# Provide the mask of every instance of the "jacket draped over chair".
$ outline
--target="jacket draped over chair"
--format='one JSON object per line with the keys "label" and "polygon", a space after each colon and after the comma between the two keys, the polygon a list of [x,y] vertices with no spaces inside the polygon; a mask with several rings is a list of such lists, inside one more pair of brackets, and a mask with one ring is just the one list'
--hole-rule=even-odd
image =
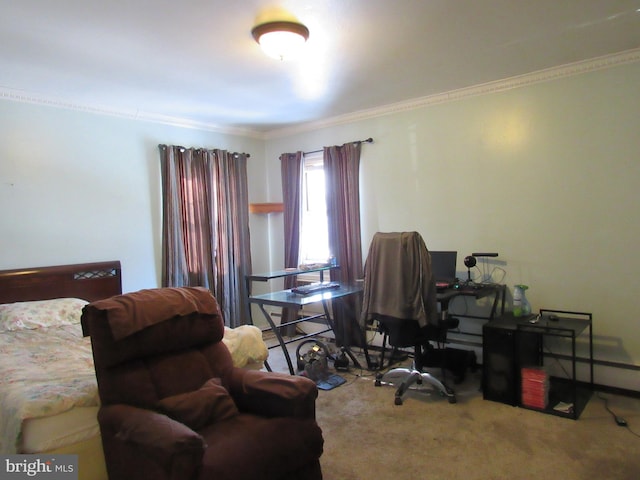
{"label": "jacket draped over chair", "polygon": [[378,232],[373,236],[364,268],[364,285],[361,324],[369,323],[375,318],[380,316],[401,319],[415,319],[421,327],[438,323],[438,318],[435,282],[432,275],[430,255],[422,237],[416,232]]}

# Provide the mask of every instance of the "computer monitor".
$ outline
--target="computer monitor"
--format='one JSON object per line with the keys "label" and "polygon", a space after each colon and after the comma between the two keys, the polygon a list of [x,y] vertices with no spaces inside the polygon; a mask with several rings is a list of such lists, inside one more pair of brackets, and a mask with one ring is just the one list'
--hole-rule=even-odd
{"label": "computer monitor", "polygon": [[454,283],[456,278],[456,269],[457,251],[430,251],[431,259],[431,265],[433,277],[436,282],[443,282]]}

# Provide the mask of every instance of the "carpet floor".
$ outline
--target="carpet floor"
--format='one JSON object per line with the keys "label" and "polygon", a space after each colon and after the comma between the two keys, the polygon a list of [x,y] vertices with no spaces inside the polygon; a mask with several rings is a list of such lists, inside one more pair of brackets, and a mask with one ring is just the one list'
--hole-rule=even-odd
{"label": "carpet floor", "polygon": [[[597,478],[634,480],[640,477],[640,400],[596,392],[577,421],[482,399],[480,388],[480,373],[469,374],[463,383],[454,386],[458,403],[451,404],[437,393],[409,392],[402,406],[394,405],[394,388],[385,386],[375,387],[373,373],[365,372],[362,376],[342,374],[348,382],[332,390],[320,391],[317,406],[317,419],[325,437],[325,447],[321,462],[325,480],[458,479],[590,479]],[[630,428],[617,426],[607,408],[626,419]]]}
{"label": "carpet floor", "polygon": [[[347,373],[338,373],[347,380],[344,384],[331,390],[320,390],[316,406],[317,421],[322,429],[325,442],[321,462],[324,480],[521,480],[539,479],[550,480],[637,480],[640,476],[640,399],[595,392],[577,421],[483,399],[481,388],[481,370],[467,374],[465,380],[457,385],[447,382],[456,391],[457,403],[451,404],[436,392],[407,392],[403,406],[394,405],[394,388],[388,386],[374,387],[375,373],[353,368]],[[273,371],[289,372],[278,348],[270,350],[269,360]],[[628,424],[626,428],[616,425],[613,414],[624,418]],[[290,345],[290,350],[295,363],[295,345]]]}

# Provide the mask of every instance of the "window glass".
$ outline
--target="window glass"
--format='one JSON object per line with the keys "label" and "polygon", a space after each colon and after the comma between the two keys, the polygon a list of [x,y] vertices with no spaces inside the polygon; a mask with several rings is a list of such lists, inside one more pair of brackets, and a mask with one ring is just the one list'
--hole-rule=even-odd
{"label": "window glass", "polygon": [[306,155],[304,160],[303,175],[301,219],[300,238],[300,263],[313,263],[326,262],[329,257],[327,208],[325,190],[325,177],[323,167],[323,159],[322,152]]}

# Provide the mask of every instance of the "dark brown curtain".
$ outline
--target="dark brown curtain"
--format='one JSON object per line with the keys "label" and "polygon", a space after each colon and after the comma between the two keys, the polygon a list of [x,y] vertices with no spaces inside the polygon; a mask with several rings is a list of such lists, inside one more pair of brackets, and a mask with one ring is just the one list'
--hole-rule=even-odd
{"label": "dark brown curtain", "polygon": [[[283,200],[284,208],[284,264],[285,268],[294,268],[298,266],[299,258],[300,216],[302,192],[302,186],[303,152],[299,151],[295,153],[285,153],[280,156]],[[298,311],[290,309],[283,309],[282,324],[294,319]],[[284,278],[284,288],[289,289],[295,286],[296,277],[290,276]]]}
{"label": "dark brown curtain", "polygon": [[221,307],[225,319],[229,319],[228,324],[231,328],[244,324],[251,323],[250,317],[249,294],[246,278],[252,271],[250,245],[247,173],[247,156],[243,154],[234,154],[221,150],[215,150],[214,177],[216,222],[218,233],[216,237],[216,274],[215,294],[216,298],[225,300]]}
{"label": "dark brown curtain", "polygon": [[[328,213],[328,230],[330,250],[341,267],[331,273],[332,279],[345,284],[353,283],[363,277],[359,191],[359,174],[361,141],[340,146],[325,147],[323,153],[326,188],[326,197]],[[362,333],[357,330],[361,298],[350,296],[343,302],[334,302],[333,311],[336,330],[336,337],[338,344],[362,345]]]}
{"label": "dark brown curtain", "polygon": [[160,145],[163,210],[162,267],[162,286],[203,286],[211,290],[219,302],[226,325],[234,327],[250,322],[246,276],[251,270],[247,181],[247,156],[243,154],[232,154],[223,150],[198,149]]}

